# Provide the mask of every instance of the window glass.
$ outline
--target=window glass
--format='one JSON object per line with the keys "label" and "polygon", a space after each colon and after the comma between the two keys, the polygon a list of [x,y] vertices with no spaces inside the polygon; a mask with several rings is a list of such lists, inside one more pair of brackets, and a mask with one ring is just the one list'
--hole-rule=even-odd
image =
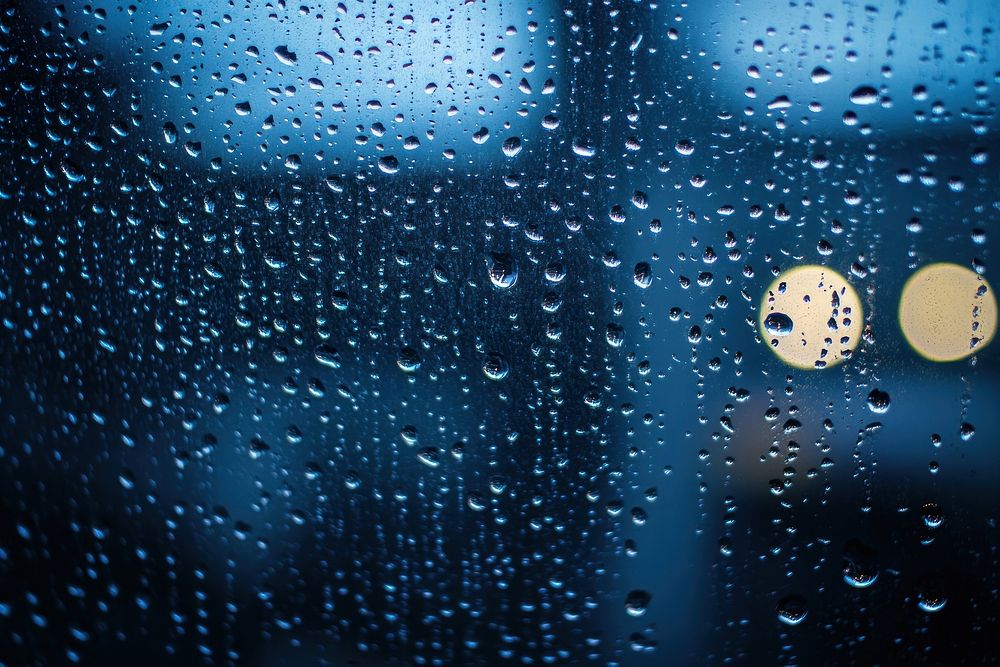
{"label": "window glass", "polygon": [[991,247],[1000,209],[996,148],[1000,12],[982,0],[880,2],[512,0],[133,0],[8,2],[0,13],[0,485],[0,620],[0,665],[86,664],[345,665],[982,663],[996,656],[1000,367]]}

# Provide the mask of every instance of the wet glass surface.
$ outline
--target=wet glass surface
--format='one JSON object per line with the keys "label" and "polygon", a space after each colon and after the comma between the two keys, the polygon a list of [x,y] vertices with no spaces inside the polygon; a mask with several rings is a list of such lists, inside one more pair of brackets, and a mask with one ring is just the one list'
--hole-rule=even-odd
{"label": "wet glass surface", "polygon": [[978,664],[996,661],[1000,370],[992,249],[1000,208],[996,129],[1000,79],[999,12],[979,0],[884,2],[568,2],[516,0],[102,2],[9,2],[0,13],[0,259],[0,664],[421,665],[588,664]]}

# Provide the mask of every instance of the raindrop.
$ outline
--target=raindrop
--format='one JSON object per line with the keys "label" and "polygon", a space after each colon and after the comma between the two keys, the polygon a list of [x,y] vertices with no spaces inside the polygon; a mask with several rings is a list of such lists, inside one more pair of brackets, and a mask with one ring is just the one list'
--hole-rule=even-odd
{"label": "raindrop", "polygon": [[801,595],[788,595],[780,600],[777,605],[777,615],[779,620],[783,623],[792,626],[800,625],[805,619],[808,613],[806,600]]}
{"label": "raindrop", "polygon": [[645,614],[651,601],[651,593],[641,589],[637,589],[629,592],[626,598],[625,605],[626,612],[633,617],[639,617]]}
{"label": "raindrop", "polygon": [[509,157],[514,157],[520,153],[522,149],[522,144],[520,138],[516,137],[509,137],[502,143],[502,150],[505,155]]}
{"label": "raindrop", "polygon": [[927,528],[936,529],[942,525],[944,520],[942,511],[940,507],[937,503],[929,502],[923,505],[921,514],[923,523]]}
{"label": "raindrop", "polygon": [[869,408],[873,413],[880,414],[884,414],[889,410],[890,404],[890,398],[889,394],[878,389],[873,389],[868,396],[867,403]]}
{"label": "raindrop", "polygon": [[640,262],[635,265],[633,279],[635,285],[644,289],[649,287],[652,283],[652,270],[649,264],[645,262]]}
{"label": "raindrop", "polygon": [[296,65],[297,61],[297,57],[295,53],[290,51],[286,45],[279,45],[274,50],[274,54],[281,63],[290,66]]}
{"label": "raindrop", "polygon": [[393,156],[383,156],[378,161],[378,167],[381,172],[388,174],[394,174],[398,172],[399,168],[399,161]]}
{"label": "raindrop", "polygon": [[856,539],[852,539],[844,546],[843,559],[843,571],[844,581],[851,586],[857,588],[866,588],[874,584],[878,578],[879,574],[877,563],[877,554],[875,550]]}
{"label": "raindrop", "polygon": [[850,95],[850,101],[855,104],[860,105],[871,105],[877,102],[878,97],[878,93],[875,88],[866,85],[855,88]]}
{"label": "raindrop", "polygon": [[831,73],[821,66],[817,66],[812,71],[810,76],[812,83],[817,84],[825,83],[831,79]]}
{"label": "raindrop", "polygon": [[397,364],[401,370],[408,373],[412,373],[419,369],[421,362],[420,357],[414,349],[410,347],[403,347],[400,351],[397,357]]}
{"label": "raindrop", "polygon": [[772,335],[779,336],[787,336],[792,333],[794,326],[792,319],[787,315],[783,313],[779,313],[775,312],[768,315],[764,321],[764,327],[766,331]]}
{"label": "raindrop", "polygon": [[506,253],[491,253],[487,261],[488,272],[491,283],[496,287],[502,289],[508,289],[514,286],[518,279],[518,270],[517,265],[512,256]]}
{"label": "raindrop", "polygon": [[486,358],[483,365],[483,371],[487,378],[496,381],[502,380],[508,376],[509,372],[509,365],[505,358],[497,353],[489,353]]}

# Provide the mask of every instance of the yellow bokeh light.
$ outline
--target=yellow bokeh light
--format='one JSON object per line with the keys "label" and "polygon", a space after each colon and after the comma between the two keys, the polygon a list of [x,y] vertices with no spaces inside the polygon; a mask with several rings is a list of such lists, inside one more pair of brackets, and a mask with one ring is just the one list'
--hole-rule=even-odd
{"label": "yellow bokeh light", "polygon": [[762,301],[758,324],[762,338],[782,361],[798,369],[815,369],[832,367],[850,357],[859,342],[863,326],[863,307],[859,295],[843,275],[826,267],[817,265],[804,265],[787,270],[780,274],[768,288]]}
{"label": "yellow bokeh light", "polygon": [[903,288],[899,308],[899,322],[904,336],[913,349],[929,360],[943,362],[959,360],[979,351],[993,339],[997,324],[997,302],[991,288],[984,278],[968,268],[953,263],[935,263],[923,267],[912,275]]}

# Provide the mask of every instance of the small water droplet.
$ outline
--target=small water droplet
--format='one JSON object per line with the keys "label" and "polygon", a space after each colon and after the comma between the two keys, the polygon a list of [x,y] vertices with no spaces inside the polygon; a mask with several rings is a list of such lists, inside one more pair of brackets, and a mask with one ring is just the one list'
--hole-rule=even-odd
{"label": "small water droplet", "polygon": [[483,365],[483,371],[487,378],[496,381],[502,380],[508,376],[510,368],[508,363],[503,356],[497,353],[489,353],[486,358]]}

